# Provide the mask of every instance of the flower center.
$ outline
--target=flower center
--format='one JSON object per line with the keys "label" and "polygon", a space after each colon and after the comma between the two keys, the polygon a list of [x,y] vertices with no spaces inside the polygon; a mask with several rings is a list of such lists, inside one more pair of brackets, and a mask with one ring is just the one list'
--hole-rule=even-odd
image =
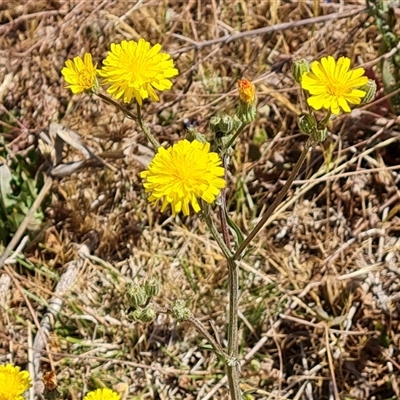
{"label": "flower center", "polygon": [[143,61],[133,60],[132,60],[126,68],[126,72],[128,77],[129,86],[131,87],[135,87],[140,86],[144,83],[146,83],[151,80],[147,74],[148,74],[148,69],[147,65]]}
{"label": "flower center", "polygon": [[88,71],[82,71],[80,75],[79,76],[80,82],[80,86],[88,88],[91,88],[93,85],[93,73],[92,73]]}
{"label": "flower center", "polygon": [[344,86],[340,80],[327,79],[326,86],[327,91],[330,95],[335,96],[340,96],[344,94],[349,92],[349,91],[345,84]]}
{"label": "flower center", "polygon": [[175,176],[176,178],[181,184],[186,185],[192,185],[193,171],[191,168],[180,168],[176,170]]}

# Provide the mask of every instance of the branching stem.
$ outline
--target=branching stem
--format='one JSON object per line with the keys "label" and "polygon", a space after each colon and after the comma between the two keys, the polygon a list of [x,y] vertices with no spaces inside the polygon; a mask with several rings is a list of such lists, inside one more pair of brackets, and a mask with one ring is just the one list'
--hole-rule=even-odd
{"label": "branching stem", "polygon": [[[228,322],[228,344],[227,355],[225,358],[226,370],[231,398],[233,400],[242,400],[242,397],[239,385],[239,379],[237,367],[238,349],[238,310],[239,292],[238,269],[236,262],[233,259],[228,238],[224,237],[229,243],[225,243],[224,239],[216,228],[210,212],[209,205],[202,201],[202,207],[206,223],[211,232],[221,249],[227,261],[228,267],[228,281],[229,299]],[[223,231],[228,230],[228,226],[222,226]],[[226,225],[226,219],[222,219],[221,223]],[[223,205],[226,199],[222,199]]]}
{"label": "branching stem", "polygon": [[117,102],[112,99],[101,93],[97,93],[98,98],[99,97],[107,103],[114,106],[121,111],[129,118],[135,121],[137,121],[137,116],[132,113],[123,106]]}
{"label": "branching stem", "polygon": [[303,164],[310,149],[313,145],[313,141],[309,139],[306,144],[302,152],[289,177],[285,184],[281,190],[267,210],[261,219],[250,233],[246,238],[241,244],[233,256],[233,260],[238,260],[241,256],[243,252],[254,238],[259,232],[276,209],[281,203],[283,199],[287,193],[298,173]]}
{"label": "branching stem", "polygon": [[151,133],[148,128],[145,124],[142,118],[141,111],[141,107],[138,102],[137,107],[137,120],[142,130],[156,151],[160,146],[160,144],[158,142]]}
{"label": "branching stem", "polygon": [[223,152],[224,151],[225,153],[228,149],[232,148],[231,147],[236,141],[239,136],[242,132],[246,126],[246,124],[242,122],[241,124],[235,133],[231,136],[229,140],[224,146]]}

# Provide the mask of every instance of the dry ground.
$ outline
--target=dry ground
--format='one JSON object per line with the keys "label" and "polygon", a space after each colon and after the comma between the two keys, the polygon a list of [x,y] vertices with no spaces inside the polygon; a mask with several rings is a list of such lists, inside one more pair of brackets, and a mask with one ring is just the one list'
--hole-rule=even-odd
{"label": "dry ground", "polygon": [[[229,173],[228,203],[230,215],[247,233],[284,183],[306,140],[296,126],[296,117],[305,104],[289,72],[291,60],[303,57],[312,60],[325,55],[346,55],[379,80],[377,61],[380,36],[364,11],[362,1],[318,2],[220,0],[156,1],[31,1],[22,2],[0,1],[0,128],[13,154],[26,155],[29,150],[39,154],[39,133],[47,133],[53,121],[73,130],[105,162],[87,161],[82,169],[52,178],[51,190],[47,191],[44,223],[27,247],[21,246],[21,253],[4,265],[12,279],[6,292],[0,293],[0,364],[10,360],[24,368],[32,361],[32,342],[48,309],[48,303],[59,280],[71,265],[78,268],[78,276],[72,287],[57,294],[64,302],[58,316],[51,321],[50,336],[40,361],[40,373],[53,370],[58,378],[59,399],[78,399],[89,390],[107,385],[121,391],[127,399],[228,399],[223,367],[203,338],[189,324],[178,325],[163,313],[151,324],[131,322],[121,298],[125,282],[157,275],[163,280],[157,303],[162,307],[179,298],[187,300],[194,314],[207,325],[211,318],[221,341],[225,342],[227,272],[222,255],[199,217],[175,218],[148,205],[138,175],[152,151],[136,124],[97,98],[84,95],[71,96],[59,74],[65,60],[89,51],[100,64],[112,42],[143,37],[172,54],[180,73],[171,91],[163,93],[160,102],[144,105],[145,120],[165,146],[183,137],[185,118],[206,133],[209,118],[222,110],[232,110],[237,100],[236,79],[245,75],[257,84],[259,118],[241,135]],[[253,244],[241,265],[240,343],[242,388],[254,399],[400,399],[399,273],[400,229],[399,194],[400,145],[395,116],[388,109],[386,101],[380,101],[335,121],[327,141],[313,151],[283,204]],[[66,143],[61,164],[84,159],[81,151]],[[77,264],[77,248],[86,241],[93,249],[93,256]],[[221,37],[270,26],[276,29],[227,41]],[[43,154],[37,161],[38,174],[51,169],[52,158]],[[349,13],[345,18],[333,17],[314,24],[312,18],[334,13]],[[310,19],[305,24],[287,27],[279,24]]]}

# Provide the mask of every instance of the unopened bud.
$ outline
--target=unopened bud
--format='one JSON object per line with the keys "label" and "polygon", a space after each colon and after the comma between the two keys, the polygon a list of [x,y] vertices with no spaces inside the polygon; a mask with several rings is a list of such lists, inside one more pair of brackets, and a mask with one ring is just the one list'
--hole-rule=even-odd
{"label": "unopened bud", "polygon": [[158,295],[160,288],[160,282],[159,278],[155,277],[152,277],[146,281],[145,284],[145,291],[148,297],[152,297]]}
{"label": "unopened bud", "polygon": [[236,112],[237,117],[244,123],[248,124],[255,120],[256,116],[256,101],[255,88],[252,82],[245,78],[238,80],[238,86],[240,102]]}
{"label": "unopened bud", "polygon": [[315,130],[312,134],[308,135],[316,142],[322,142],[326,140],[327,135],[328,131],[326,127],[324,128]]}
{"label": "unopened bud", "polygon": [[238,80],[238,86],[240,102],[248,105],[256,103],[255,102],[255,88],[253,83],[247,79],[243,78]]}
{"label": "unopened bud", "polygon": [[57,390],[58,386],[57,377],[54,371],[49,371],[44,374],[42,379],[44,386],[45,392],[53,392]]}
{"label": "unopened bud", "polygon": [[234,118],[226,114],[222,114],[224,115],[215,116],[211,117],[210,122],[210,129],[216,134],[220,134],[218,135],[223,136],[227,135],[233,131],[237,125],[237,123]]}
{"label": "unopened bud", "polygon": [[293,62],[292,67],[292,75],[295,81],[300,84],[303,74],[310,71],[310,65],[308,61],[304,59],[300,59]]}
{"label": "unopened bud", "polygon": [[298,125],[300,129],[303,133],[308,135],[310,136],[314,134],[317,129],[317,123],[315,119],[312,115],[306,113],[302,113],[298,118]]}
{"label": "unopened bud", "polygon": [[156,312],[155,307],[153,303],[149,303],[146,307],[142,308],[138,308],[134,310],[128,314],[128,319],[135,321],[138,321],[146,323],[151,322],[155,319],[156,315]]}
{"label": "unopened bud", "polygon": [[153,303],[149,303],[145,308],[141,310],[140,317],[139,316],[140,321],[144,322],[146,323],[151,322],[155,319],[157,314],[156,313],[155,307]]}
{"label": "unopened bud", "polygon": [[185,302],[182,300],[177,300],[172,308],[173,315],[175,319],[179,322],[189,319],[192,315],[190,309],[185,306]]}
{"label": "unopened bud", "polygon": [[143,305],[147,302],[148,298],[148,296],[146,293],[145,289],[141,286],[132,283],[127,286],[125,290],[125,294],[128,301],[130,307],[134,307],[135,308]]}
{"label": "unopened bud", "polygon": [[376,82],[374,80],[370,79],[369,79],[368,83],[365,85],[359,88],[358,89],[365,92],[366,94],[364,98],[362,98],[361,105],[366,104],[373,100],[375,96],[377,88]]}
{"label": "unopened bud", "polygon": [[132,311],[128,314],[128,319],[132,321],[140,321],[140,317],[142,312],[142,309],[140,308],[138,308]]}
{"label": "unopened bud", "polygon": [[252,122],[256,119],[256,105],[254,104],[249,104],[243,103],[241,102],[238,107],[236,113],[238,117],[243,123],[248,124]]}
{"label": "unopened bud", "polygon": [[190,142],[196,140],[202,143],[206,143],[207,141],[205,137],[194,127],[193,126],[189,126],[186,131],[186,139]]}

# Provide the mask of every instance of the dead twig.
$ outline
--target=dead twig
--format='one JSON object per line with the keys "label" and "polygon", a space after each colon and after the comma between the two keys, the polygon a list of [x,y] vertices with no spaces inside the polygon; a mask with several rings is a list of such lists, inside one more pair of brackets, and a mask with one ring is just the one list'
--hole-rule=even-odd
{"label": "dead twig", "polygon": [[211,46],[215,44],[227,44],[233,41],[239,40],[245,37],[261,35],[277,32],[302,26],[315,24],[333,20],[352,17],[366,11],[366,8],[357,8],[353,7],[350,11],[345,12],[333,13],[326,15],[305,19],[298,21],[282,23],[262,28],[242,32],[234,34],[228,34],[222,37],[210,40],[199,42],[177,34],[172,34],[179,39],[187,41],[191,43],[191,45],[171,52],[170,55],[177,55],[193,50],[199,50],[205,47]]}

